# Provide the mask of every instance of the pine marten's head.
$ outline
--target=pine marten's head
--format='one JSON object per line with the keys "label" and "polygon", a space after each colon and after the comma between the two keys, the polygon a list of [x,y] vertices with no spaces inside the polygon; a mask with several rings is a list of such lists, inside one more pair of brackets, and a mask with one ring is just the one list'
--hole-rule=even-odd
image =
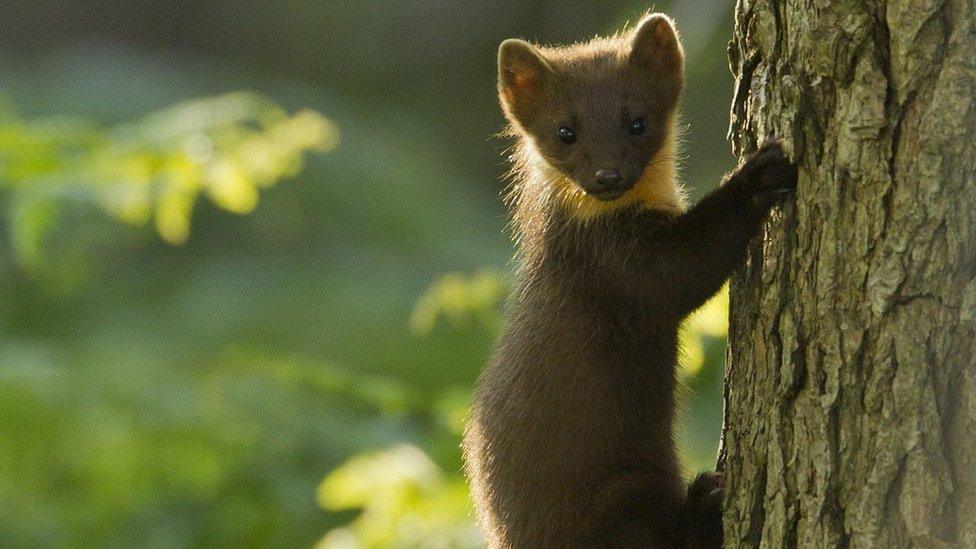
{"label": "pine marten's head", "polygon": [[538,47],[517,39],[504,40],[499,49],[499,92],[503,109],[519,142],[515,156],[518,170],[526,173],[519,185],[538,187],[516,189],[518,198],[524,201],[525,195],[561,201],[580,217],[588,218],[627,205],[640,204],[646,207],[678,212],[684,208],[684,197],[675,180],[674,116],[684,80],[683,51],[671,20],[661,13],[646,16],[632,31],[610,38],[598,38],[584,44],[556,48]]}

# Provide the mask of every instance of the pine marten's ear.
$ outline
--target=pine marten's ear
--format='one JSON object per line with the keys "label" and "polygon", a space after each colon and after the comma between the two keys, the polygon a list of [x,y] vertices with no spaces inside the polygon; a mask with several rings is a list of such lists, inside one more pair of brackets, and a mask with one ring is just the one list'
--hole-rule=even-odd
{"label": "pine marten's ear", "polygon": [[525,41],[516,39],[507,39],[500,45],[498,53],[498,68],[499,74],[498,87],[502,105],[508,118],[523,125],[530,123],[531,119],[541,110],[547,82],[551,77],[552,70],[549,64],[535,47]]}
{"label": "pine marten's ear", "polygon": [[644,18],[636,27],[631,42],[630,63],[640,69],[652,72],[656,77],[670,77],[683,80],[683,72],[684,56],[682,47],[672,21],[669,17],[661,13],[653,13]]}

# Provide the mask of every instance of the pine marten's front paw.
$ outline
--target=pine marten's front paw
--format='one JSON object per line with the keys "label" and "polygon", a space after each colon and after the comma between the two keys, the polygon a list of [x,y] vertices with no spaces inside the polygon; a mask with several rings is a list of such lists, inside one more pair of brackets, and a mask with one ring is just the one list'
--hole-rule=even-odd
{"label": "pine marten's front paw", "polygon": [[797,168],[789,159],[784,151],[782,139],[776,139],[766,143],[745,162],[731,177],[729,183],[740,186],[744,190],[757,206],[769,206],[777,196],[791,192],[797,187]]}
{"label": "pine marten's front paw", "polygon": [[788,158],[783,148],[783,139],[776,139],[763,145],[747,162],[751,169],[753,178],[757,180],[757,190],[776,193],[782,193],[795,190],[797,182],[797,168]]}
{"label": "pine marten's front paw", "polygon": [[723,540],[722,519],[722,507],[724,498],[725,478],[721,472],[706,472],[698,475],[689,487],[683,514],[684,519],[685,545],[686,549],[718,549],[722,547]]}

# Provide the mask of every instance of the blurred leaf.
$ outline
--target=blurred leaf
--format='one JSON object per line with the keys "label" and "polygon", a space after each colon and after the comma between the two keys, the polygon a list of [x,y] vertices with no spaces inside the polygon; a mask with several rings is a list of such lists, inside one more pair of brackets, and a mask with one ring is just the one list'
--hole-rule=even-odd
{"label": "blurred leaf", "polygon": [[458,437],[462,435],[468,419],[469,419],[472,402],[472,396],[470,390],[458,387],[454,387],[445,391],[434,404],[434,409],[441,426],[454,435]]}
{"label": "blurred leaf", "polygon": [[10,109],[0,109],[0,191],[10,192],[23,211],[10,219],[15,255],[24,266],[37,271],[45,264],[44,244],[46,232],[57,222],[52,204],[82,207],[98,204],[102,210],[127,223],[142,224],[154,216],[157,233],[168,243],[178,245],[188,240],[193,208],[198,195],[205,192],[219,208],[246,215],[257,206],[259,189],[300,172],[304,151],[330,151],[338,144],[338,130],[331,121],[312,111],[304,110],[290,116],[272,102],[256,94],[239,92],[183,103],[112,128],[101,127],[89,121],[60,117],[22,122]]}
{"label": "blurred leaf", "polygon": [[483,323],[486,327],[496,330],[500,328],[502,320],[500,307],[509,290],[501,274],[494,270],[484,270],[469,277],[456,273],[445,274],[430,286],[419,299],[410,318],[410,325],[414,333],[421,335],[429,334],[441,318],[446,319],[454,328],[461,328],[477,322]]}
{"label": "blurred leaf", "polygon": [[718,339],[725,337],[728,329],[729,301],[727,282],[718,293],[690,316],[683,324],[679,333],[679,347],[681,352],[679,362],[679,374],[684,377],[690,377],[696,375],[702,368],[705,362],[705,338],[712,338]]}
{"label": "blurred leaf", "polygon": [[39,266],[42,261],[42,243],[45,235],[54,226],[55,221],[57,205],[51,202],[44,202],[24,199],[14,201],[10,214],[11,225],[10,230],[11,245],[14,252],[26,266],[31,268]]}
{"label": "blurred leaf", "polygon": [[328,533],[318,545],[319,549],[409,547],[480,547],[480,536],[472,521],[466,486],[460,478],[448,479],[436,464],[420,449],[409,445],[403,445],[381,452],[356,456],[329,474],[319,487],[317,499],[323,508],[334,511],[360,508],[361,513],[351,524]]}

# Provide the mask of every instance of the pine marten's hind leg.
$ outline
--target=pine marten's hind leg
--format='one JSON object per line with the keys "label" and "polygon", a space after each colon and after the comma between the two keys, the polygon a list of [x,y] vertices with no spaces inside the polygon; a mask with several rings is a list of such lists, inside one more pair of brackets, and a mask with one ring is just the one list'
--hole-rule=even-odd
{"label": "pine marten's hind leg", "polygon": [[721,472],[706,472],[698,475],[690,484],[682,515],[683,529],[685,540],[685,548],[690,549],[719,549],[723,546],[722,508],[724,496],[725,478]]}
{"label": "pine marten's hind leg", "polygon": [[566,546],[574,547],[596,547],[612,549],[672,549],[681,547],[682,506],[685,488],[677,475],[649,470],[647,471],[626,473],[609,480],[592,501],[593,514],[585,520],[584,535]]}

